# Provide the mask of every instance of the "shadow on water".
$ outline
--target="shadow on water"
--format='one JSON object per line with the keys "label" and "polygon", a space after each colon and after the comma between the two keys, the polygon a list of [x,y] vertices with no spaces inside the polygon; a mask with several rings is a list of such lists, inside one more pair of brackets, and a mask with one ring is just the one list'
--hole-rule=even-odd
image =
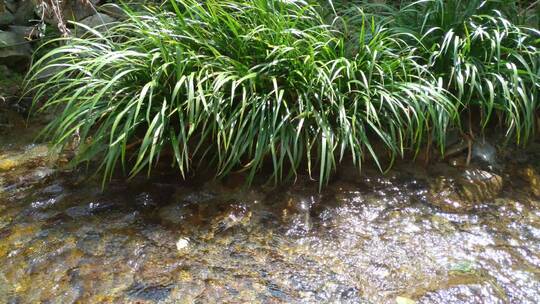
{"label": "shadow on water", "polygon": [[329,302],[352,303],[395,303],[397,299],[415,300],[420,303],[540,303],[540,207],[539,148],[529,154],[524,162],[509,162],[504,170],[496,173],[478,168],[456,168],[442,163],[428,168],[402,164],[385,177],[367,170],[362,177],[346,171],[322,192],[317,193],[317,184],[301,177],[296,184],[274,189],[256,186],[247,190],[229,182],[181,182],[174,176],[165,174],[149,180],[136,179],[129,183],[114,181],[103,194],[98,182],[85,180],[79,173],[55,173],[43,145],[5,144],[0,157],[0,303],[62,302],[172,303],[185,302],[314,303]]}

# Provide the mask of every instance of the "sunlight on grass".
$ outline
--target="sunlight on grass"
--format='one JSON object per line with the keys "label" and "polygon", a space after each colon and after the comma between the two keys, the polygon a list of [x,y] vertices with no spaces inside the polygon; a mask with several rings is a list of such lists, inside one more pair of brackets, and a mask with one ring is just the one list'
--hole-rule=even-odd
{"label": "sunlight on grass", "polygon": [[[174,164],[183,175],[203,164],[214,168],[218,177],[236,170],[247,170],[250,182],[267,162],[273,167],[272,179],[277,182],[294,176],[304,167],[324,186],[343,157],[351,157],[359,170],[364,158],[369,154],[381,169],[373,143],[382,143],[392,158],[434,142],[443,152],[449,126],[461,126],[460,117],[472,107],[480,107],[484,127],[496,114],[508,129],[508,135],[516,135],[518,142],[528,139],[534,130],[538,90],[538,35],[536,31],[515,25],[499,12],[476,14],[476,10],[459,17],[447,16],[446,1],[421,1],[403,7],[398,13],[375,16],[383,7],[362,6],[318,5],[301,1],[235,0],[216,1],[175,0],[160,8],[150,7],[142,12],[128,12],[129,19],[102,34],[95,31],[83,38],[69,37],[49,42],[61,45],[35,61],[28,77],[29,89],[35,94],[36,106],[43,110],[55,109],[59,113],[45,132],[59,145],[65,145],[75,134],[82,140],[76,163],[99,159],[107,181],[119,165],[132,176],[144,170],[149,173],[166,150],[174,156]],[[43,82],[36,76],[55,67],[53,76]]]}

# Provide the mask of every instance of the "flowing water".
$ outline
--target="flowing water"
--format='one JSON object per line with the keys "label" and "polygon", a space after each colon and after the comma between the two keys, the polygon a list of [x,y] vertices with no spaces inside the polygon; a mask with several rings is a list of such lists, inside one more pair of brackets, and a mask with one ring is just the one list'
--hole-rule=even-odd
{"label": "flowing water", "polygon": [[512,154],[502,170],[496,173],[473,168],[452,167],[443,163],[426,167],[419,165],[401,165],[385,176],[366,169],[363,175],[345,172],[319,194],[316,183],[302,177],[294,184],[277,188],[259,186],[243,189],[235,177],[221,182],[196,180],[180,181],[173,175],[164,173],[149,180],[141,178],[126,183],[115,179],[103,193],[98,180],[89,179],[79,172],[54,171],[56,160],[44,145],[30,145],[27,137],[11,134],[3,135],[0,145],[0,303],[213,303],[452,303],[540,303],[540,177],[540,147],[523,154]]}

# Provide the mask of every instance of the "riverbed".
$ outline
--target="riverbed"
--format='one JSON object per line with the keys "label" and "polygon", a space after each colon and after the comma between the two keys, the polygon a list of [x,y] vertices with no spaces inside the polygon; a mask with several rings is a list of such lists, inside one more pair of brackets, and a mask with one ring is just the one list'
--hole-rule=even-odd
{"label": "riverbed", "polygon": [[386,175],[366,167],[363,172],[341,172],[319,193],[317,182],[300,175],[296,182],[277,187],[260,184],[245,189],[240,176],[220,181],[197,178],[180,179],[174,172],[160,171],[150,178],[140,177],[126,182],[120,175],[103,190],[100,179],[81,168],[66,170],[62,158],[47,145],[32,143],[37,127],[27,129],[20,127],[0,134],[0,303],[389,303],[540,303],[540,169],[540,144],[533,143],[529,149],[518,153],[507,153],[497,168],[473,165],[466,167],[443,161],[426,166],[420,163],[399,164]]}

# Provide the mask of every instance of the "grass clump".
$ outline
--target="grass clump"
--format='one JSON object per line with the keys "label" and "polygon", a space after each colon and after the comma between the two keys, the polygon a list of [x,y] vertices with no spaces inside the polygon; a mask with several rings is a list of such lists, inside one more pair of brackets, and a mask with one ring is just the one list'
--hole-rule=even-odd
{"label": "grass clump", "polygon": [[103,35],[97,33],[92,37],[64,39],[65,44],[34,63],[33,72],[56,65],[60,67],[54,76],[34,86],[38,98],[47,96],[43,108],[60,107],[61,112],[48,128],[57,144],[63,144],[76,133],[83,143],[76,161],[88,161],[100,155],[105,175],[109,178],[118,162],[133,175],[144,169],[150,170],[165,149],[173,151],[176,165],[183,175],[198,162],[215,165],[218,177],[234,170],[249,170],[251,179],[267,160],[272,162],[275,181],[294,175],[302,164],[318,172],[320,183],[327,181],[339,158],[349,154],[358,166],[367,152],[377,159],[372,144],[373,137],[384,143],[391,155],[402,154],[405,148],[418,146],[429,132],[443,144],[446,127],[456,114],[454,105],[426,70],[416,62],[415,50],[407,46],[399,34],[392,34],[382,26],[364,20],[356,30],[359,36],[354,45],[346,44],[343,33],[331,24],[326,24],[317,7],[302,2],[261,0],[239,1],[205,1],[179,0],[171,3],[174,12],[151,10],[142,14],[131,13],[129,22],[116,26]]}
{"label": "grass clump", "polygon": [[[381,143],[391,158],[435,144],[443,151],[448,127],[460,125],[461,112],[476,107],[482,109],[483,125],[490,121],[494,112],[503,116],[510,132],[525,140],[531,134],[537,108],[538,60],[536,32],[513,24],[500,14],[490,15],[471,13],[449,23],[436,14],[447,14],[446,1],[421,1],[406,5],[395,14],[375,15],[382,9],[359,5],[341,14],[339,4],[322,7],[303,1],[237,0],[173,0],[160,8],[148,8],[141,13],[128,12],[128,20],[101,33],[88,29],[92,34],[82,38],[69,37],[49,42],[63,44],[33,63],[28,82],[42,110],[54,108],[60,113],[45,131],[59,145],[64,145],[74,136],[80,137],[81,146],[74,163],[99,159],[106,181],[119,165],[131,175],[151,170],[164,154],[173,155],[173,164],[183,175],[201,165],[213,167],[219,177],[236,170],[249,171],[249,182],[268,163],[272,168],[274,182],[294,176],[305,167],[323,186],[343,157],[351,157],[358,169],[368,154],[382,169],[374,143]],[[53,70],[52,77],[40,82],[38,75]]]}
{"label": "grass clump", "polygon": [[538,49],[540,36],[538,30],[518,24],[525,17],[520,17],[517,1],[481,0],[424,0],[414,2],[400,10],[391,23],[395,30],[413,33],[417,39],[410,42],[420,41],[419,48],[423,49],[427,67],[437,77],[444,79],[444,86],[461,101],[461,110],[478,110],[480,114],[481,127],[485,128],[492,121],[500,122],[507,130],[508,138],[515,137],[518,143],[526,142],[532,135],[535,129],[535,122],[538,105],[539,74],[540,66]]}

